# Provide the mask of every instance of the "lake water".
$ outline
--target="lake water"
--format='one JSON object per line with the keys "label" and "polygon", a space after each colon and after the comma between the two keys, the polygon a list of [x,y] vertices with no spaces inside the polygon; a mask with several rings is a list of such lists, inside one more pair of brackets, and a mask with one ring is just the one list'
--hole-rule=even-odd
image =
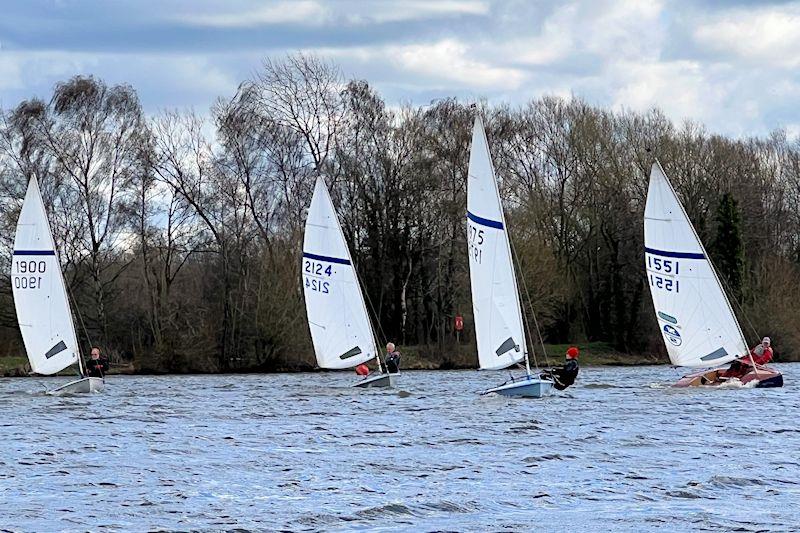
{"label": "lake water", "polygon": [[159,530],[425,531],[430,530],[476,531],[617,531],[681,530],[796,531],[800,524],[800,364],[783,364],[786,388],[733,390],[666,389],[681,373],[667,367],[583,368],[577,385],[559,396],[542,400],[513,400],[476,394],[504,379],[504,372],[406,372],[394,391],[351,389],[354,373],[223,376],[112,376],[104,394],[59,398],[42,395],[43,385],[54,386],[59,379],[0,379],[0,531]]}

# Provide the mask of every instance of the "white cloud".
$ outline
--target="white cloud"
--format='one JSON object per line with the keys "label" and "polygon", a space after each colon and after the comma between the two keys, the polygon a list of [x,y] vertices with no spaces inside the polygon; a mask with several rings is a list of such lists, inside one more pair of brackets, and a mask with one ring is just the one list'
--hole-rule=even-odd
{"label": "white cloud", "polygon": [[423,75],[436,80],[456,82],[463,86],[478,88],[489,88],[501,86],[515,88],[522,83],[524,76],[521,70],[494,65],[477,59],[477,54],[462,42],[454,39],[446,39],[435,43],[410,45],[391,48],[388,52],[399,65],[408,72]]}
{"label": "white cloud", "polygon": [[198,26],[224,28],[247,28],[265,25],[290,24],[315,25],[322,24],[327,16],[326,9],[318,2],[310,0],[300,0],[274,3],[249,10],[231,10],[218,12],[190,14],[172,18],[174,21]]}
{"label": "white cloud", "polygon": [[800,64],[800,7],[795,5],[744,10],[738,10],[714,15],[695,29],[693,35],[696,42],[707,49],[749,61],[783,67],[794,67]]}
{"label": "white cloud", "polygon": [[[419,20],[457,15],[485,15],[489,13],[490,7],[486,1],[466,0],[407,0],[399,2],[374,2],[370,3],[358,2],[353,5],[353,12],[346,16],[347,20],[356,23],[380,23]],[[359,7],[367,7],[361,13],[357,12]]]}

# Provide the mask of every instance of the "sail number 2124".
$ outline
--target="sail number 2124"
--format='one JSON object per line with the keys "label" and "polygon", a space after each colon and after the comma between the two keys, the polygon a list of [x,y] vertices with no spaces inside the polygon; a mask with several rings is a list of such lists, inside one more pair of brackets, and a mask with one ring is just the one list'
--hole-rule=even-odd
{"label": "sail number 2124", "polygon": [[306,288],[325,294],[329,294],[330,285],[329,281],[325,281],[325,276],[329,277],[334,273],[330,264],[326,265],[309,259],[305,259],[303,268],[304,276],[304,284]]}

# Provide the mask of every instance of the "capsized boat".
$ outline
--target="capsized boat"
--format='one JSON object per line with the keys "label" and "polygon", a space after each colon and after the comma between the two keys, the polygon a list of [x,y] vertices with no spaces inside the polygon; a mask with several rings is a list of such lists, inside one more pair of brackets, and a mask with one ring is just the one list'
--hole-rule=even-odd
{"label": "capsized boat", "polygon": [[507,368],[525,361],[526,376],[512,379],[497,387],[488,390],[483,394],[494,393],[506,396],[539,398],[553,394],[553,382],[531,372],[518,290],[503,210],[483,124],[479,114],[474,122],[467,183],[467,236],[472,299],[479,364],[481,369],[496,370]]}
{"label": "capsized boat", "polygon": [[322,368],[333,369],[346,369],[376,359],[379,373],[370,375],[355,383],[354,387],[392,387],[399,374],[384,372],[364,298],[344,235],[327,187],[322,177],[318,176],[306,221],[303,248],[302,278],[308,322],[318,365]]}
{"label": "capsized boat", "polygon": [[[646,273],[656,316],[670,360],[675,366],[706,369],[749,356],[748,345],[712,263],[675,192],[660,164],[656,161],[652,167],[645,210],[644,224]],[[739,380],[745,385],[758,387],[779,387],[784,383],[781,373],[768,367],[752,365],[752,369]],[[724,367],[695,372],[680,379],[674,387],[722,385],[730,380],[724,374]]]}
{"label": "capsized boat", "polygon": [[11,267],[11,281],[18,322],[32,371],[36,374],[47,375],[55,374],[77,363],[81,378],[47,392],[56,395],[95,392],[102,390],[105,381],[101,378],[86,377],[74,327],[74,322],[59,260],[36,177],[31,177],[17,225]]}

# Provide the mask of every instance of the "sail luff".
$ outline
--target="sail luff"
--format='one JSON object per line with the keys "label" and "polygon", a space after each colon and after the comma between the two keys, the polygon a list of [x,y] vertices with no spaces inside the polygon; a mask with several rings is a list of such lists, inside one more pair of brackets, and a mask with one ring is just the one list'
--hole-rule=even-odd
{"label": "sail luff", "polygon": [[302,277],[308,321],[319,367],[337,369],[348,368],[379,357],[373,327],[367,311],[366,304],[347,243],[342,228],[323,178],[318,176],[306,222],[303,249],[303,268]]}
{"label": "sail luff", "polygon": [[502,369],[527,359],[527,348],[518,289],[507,231],[506,221],[482,121],[477,115],[474,123],[468,175],[467,200],[467,221],[471,287],[480,367],[484,369]]}
{"label": "sail luff", "polygon": [[645,211],[644,227],[645,233],[645,267],[657,320],[670,358],[675,366],[706,367],[727,362],[747,353],[747,345],[738,322],[716,271],[675,190],[658,162],[652,167]]}
{"label": "sail luff", "polygon": [[54,374],[75,363],[81,363],[80,354],[71,308],[61,267],[37,179],[31,176],[16,229],[12,265],[11,278],[17,317],[32,371],[41,374]]}
{"label": "sail luff", "polygon": [[697,243],[707,259],[710,269],[718,288],[721,293],[726,305],[727,309],[736,325],[740,340],[741,340],[746,352],[740,355],[744,355],[749,352],[747,342],[729,299],[720,279],[711,257],[708,253],[694,226],[691,222],[682,203],[679,198],[675,189],[659,161],[657,159],[655,162],[664,177],[667,184],[671,192],[676,199],[683,215],[689,223],[688,224]]}

